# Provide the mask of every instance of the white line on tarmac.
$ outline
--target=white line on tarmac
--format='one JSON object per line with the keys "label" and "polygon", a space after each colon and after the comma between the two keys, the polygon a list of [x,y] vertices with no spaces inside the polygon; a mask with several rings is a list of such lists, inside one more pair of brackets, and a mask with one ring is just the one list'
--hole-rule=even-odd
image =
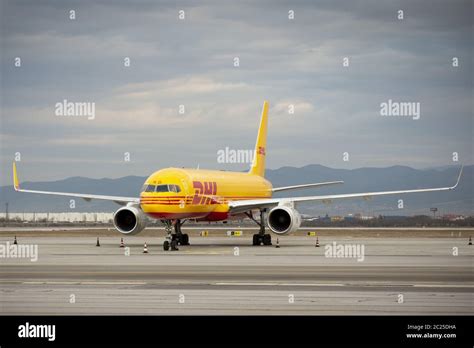
{"label": "white line on tarmac", "polygon": [[54,282],[36,281],[25,281],[27,282],[22,282],[22,284],[29,285],[39,285],[43,284],[58,285],[69,285],[78,284],[78,282],[72,282],[60,281]]}
{"label": "white line on tarmac", "polygon": [[214,283],[214,285],[223,286],[227,286],[231,285],[236,286],[345,286],[344,284],[336,283],[330,283],[332,284],[324,283],[257,283],[253,282],[245,283],[223,282],[219,282],[221,283]]}
{"label": "white line on tarmac", "polygon": [[143,285],[148,284],[145,282],[114,282],[88,281],[84,282],[78,281],[28,281],[26,282],[22,282],[22,284],[29,285]]}
{"label": "white line on tarmac", "polygon": [[413,287],[434,287],[453,288],[474,288],[474,285],[470,284],[429,284],[414,284]]}
{"label": "white line on tarmac", "polygon": [[231,282],[221,282],[217,283],[214,283],[214,285],[221,286],[298,286],[302,287],[307,286],[328,286],[326,287],[337,286],[341,287],[348,286],[364,286],[377,287],[381,286],[386,287],[392,287],[405,286],[423,288],[423,287],[430,288],[474,288],[474,285],[469,284],[463,285],[465,284],[398,284],[394,283],[388,284],[387,283],[381,284],[373,283],[375,284],[355,284],[349,283],[345,284],[337,283],[291,283],[259,282],[261,283],[253,282],[241,282],[237,283]]}
{"label": "white line on tarmac", "polygon": [[146,282],[82,282],[79,284],[84,285],[144,285],[148,283]]}

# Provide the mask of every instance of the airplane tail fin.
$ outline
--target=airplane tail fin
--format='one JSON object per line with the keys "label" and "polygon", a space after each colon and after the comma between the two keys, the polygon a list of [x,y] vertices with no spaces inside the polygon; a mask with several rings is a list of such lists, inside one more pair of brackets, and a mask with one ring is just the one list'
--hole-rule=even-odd
{"label": "airplane tail fin", "polygon": [[18,176],[16,166],[16,162],[13,162],[13,182],[15,191],[18,191],[20,187],[19,184]]}
{"label": "airplane tail fin", "polygon": [[253,162],[249,172],[249,174],[264,176],[265,172],[265,163],[266,149],[267,135],[268,113],[269,103],[266,101],[264,101],[260,123],[255,148]]}

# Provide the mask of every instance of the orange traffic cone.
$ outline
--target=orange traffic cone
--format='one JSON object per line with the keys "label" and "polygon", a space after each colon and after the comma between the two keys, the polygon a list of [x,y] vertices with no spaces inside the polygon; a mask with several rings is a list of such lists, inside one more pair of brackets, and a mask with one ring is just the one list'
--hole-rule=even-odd
{"label": "orange traffic cone", "polygon": [[15,245],[19,244],[17,242],[17,238],[15,234],[14,239],[14,240],[13,244]]}
{"label": "orange traffic cone", "polygon": [[100,247],[99,237],[97,237],[97,240],[96,247]]}
{"label": "orange traffic cone", "polygon": [[319,241],[317,236],[315,247],[320,247]]}
{"label": "orange traffic cone", "polygon": [[470,235],[469,240],[469,241],[468,245],[472,245],[472,240]]}
{"label": "orange traffic cone", "polygon": [[122,237],[121,239],[120,248],[121,248],[125,247],[124,242]]}
{"label": "orange traffic cone", "polygon": [[144,248],[143,253],[148,253],[147,245],[146,241],[144,244]]}
{"label": "orange traffic cone", "polygon": [[279,241],[278,237],[277,236],[276,247],[276,248],[280,248]]}

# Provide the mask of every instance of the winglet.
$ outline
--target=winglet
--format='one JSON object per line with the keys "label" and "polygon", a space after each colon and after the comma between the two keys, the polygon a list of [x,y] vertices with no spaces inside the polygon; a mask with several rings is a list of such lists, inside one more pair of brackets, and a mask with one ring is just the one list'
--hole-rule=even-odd
{"label": "winglet", "polygon": [[20,189],[19,184],[18,176],[17,175],[16,163],[14,160],[13,165],[13,178],[14,188],[17,192]]}
{"label": "winglet", "polygon": [[455,185],[451,187],[451,189],[455,189],[458,185],[461,177],[462,175],[464,165],[462,165],[458,176],[457,181]]}

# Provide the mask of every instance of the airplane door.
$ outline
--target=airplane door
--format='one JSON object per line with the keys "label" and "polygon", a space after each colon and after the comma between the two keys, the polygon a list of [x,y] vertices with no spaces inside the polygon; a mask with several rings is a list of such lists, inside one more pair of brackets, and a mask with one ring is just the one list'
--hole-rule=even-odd
{"label": "airplane door", "polygon": [[182,185],[185,195],[182,201],[180,201],[180,208],[186,208],[188,200],[189,202],[190,200],[190,188],[188,184],[187,180],[181,179]]}

